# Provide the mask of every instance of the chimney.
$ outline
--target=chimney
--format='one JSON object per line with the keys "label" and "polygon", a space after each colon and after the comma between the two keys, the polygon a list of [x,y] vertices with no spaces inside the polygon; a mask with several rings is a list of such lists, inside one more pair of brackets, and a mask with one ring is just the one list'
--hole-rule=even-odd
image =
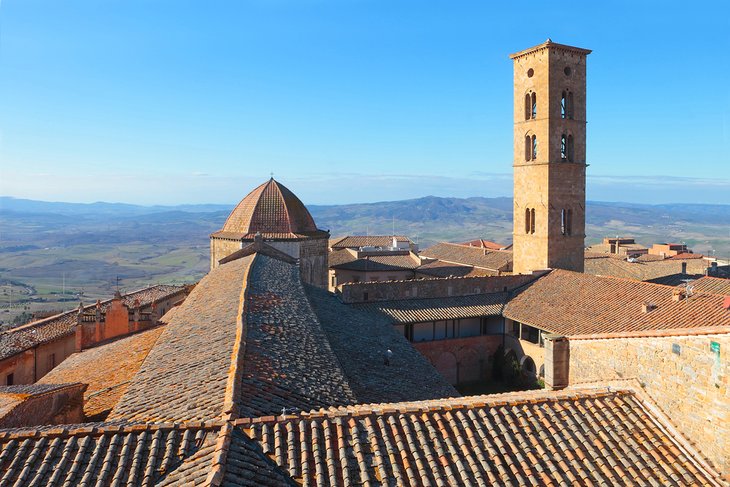
{"label": "chimney", "polygon": [[644,302],[642,305],[642,313],[648,313],[655,309],[656,309],[657,306],[655,304],[648,302]]}
{"label": "chimney", "polygon": [[681,301],[681,300],[685,299],[686,295],[684,291],[681,289],[675,289],[672,294],[672,301],[677,302]]}
{"label": "chimney", "polygon": [[555,390],[562,389],[569,385],[569,371],[570,363],[569,342],[567,338],[563,336],[555,334],[544,334],[545,354],[545,387],[549,390]]}
{"label": "chimney", "polygon": [[687,274],[687,264],[686,262],[682,262],[681,267],[682,268],[681,273],[685,275]]}

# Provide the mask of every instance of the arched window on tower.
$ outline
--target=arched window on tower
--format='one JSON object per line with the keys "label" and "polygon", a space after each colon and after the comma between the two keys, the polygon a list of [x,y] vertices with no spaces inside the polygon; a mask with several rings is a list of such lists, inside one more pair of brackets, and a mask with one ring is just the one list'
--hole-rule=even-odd
{"label": "arched window on tower", "polygon": [[536,118],[537,112],[536,94],[534,91],[531,95],[531,118],[534,119]]}
{"label": "arched window on tower", "polygon": [[530,233],[533,234],[535,233],[535,210],[534,208],[530,210]]}
{"label": "arched window on tower", "polygon": [[561,118],[565,119],[566,118],[567,110],[567,96],[566,91],[563,91],[561,95],[560,110],[561,108]]}
{"label": "arched window on tower", "polygon": [[564,161],[568,160],[568,139],[565,134],[561,134],[560,149],[560,157],[562,161]]}
{"label": "arched window on tower", "polygon": [[532,141],[531,147],[532,145],[531,159],[534,160],[537,158],[538,154],[538,145],[536,135],[532,135],[531,141]]}
{"label": "arched window on tower", "polygon": [[525,160],[529,162],[532,158],[531,153],[532,155],[532,141],[530,135],[526,135],[525,138]]}
{"label": "arched window on tower", "polygon": [[567,140],[567,160],[570,162],[574,162],[574,148],[573,137],[572,135],[568,135]]}
{"label": "arched window on tower", "polygon": [[531,97],[530,93],[526,93],[525,96],[525,108],[524,106],[525,114],[525,120],[529,120],[531,117],[532,108],[531,107]]}
{"label": "arched window on tower", "polygon": [[567,229],[567,213],[565,209],[561,209],[561,233],[562,235],[566,235]]}
{"label": "arched window on tower", "polygon": [[530,208],[526,208],[525,211],[525,233],[528,234],[530,233],[531,223],[530,224],[531,218]]}

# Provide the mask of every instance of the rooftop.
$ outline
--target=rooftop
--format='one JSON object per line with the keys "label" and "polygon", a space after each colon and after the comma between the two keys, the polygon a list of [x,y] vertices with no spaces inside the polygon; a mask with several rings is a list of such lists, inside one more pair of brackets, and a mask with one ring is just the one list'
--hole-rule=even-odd
{"label": "rooftop", "polygon": [[486,269],[496,272],[510,271],[512,267],[512,251],[495,251],[484,248],[472,247],[466,245],[447,243],[440,243],[423,250],[420,254],[421,256],[436,259],[448,263],[466,265],[477,268]]}
{"label": "rooftop", "polygon": [[392,246],[394,238],[399,243],[411,243],[410,239],[405,236],[368,235],[352,235],[330,239],[329,246],[333,249],[355,248],[368,247],[382,247],[384,248]]}
{"label": "rooftop", "polygon": [[84,397],[84,412],[87,418],[93,421],[103,419],[118,401],[127,389],[129,383],[139,369],[143,361],[162,332],[164,327],[157,327],[73,354],[39,380],[37,384],[54,384],[72,382],[88,384]]}
{"label": "rooftop", "polygon": [[[32,322],[0,333],[0,360],[10,357],[33,347],[74,333],[77,322],[78,308],[70,311]],[[186,292],[186,286],[156,285],[123,295],[124,304],[130,308],[135,307],[135,302],[139,299],[139,307],[145,307],[173,295]],[[111,303],[111,299],[101,302],[101,309],[103,314]],[[95,311],[95,305],[85,306],[85,311]]]}
{"label": "rooftop", "polygon": [[272,178],[249,193],[234,209],[229,216],[220,231],[211,235],[214,237],[244,239],[251,239],[259,232],[263,237],[276,239],[299,238],[309,236],[327,236],[327,232],[318,230],[310,213],[301,201],[287,188]]}
{"label": "rooftop", "polygon": [[508,293],[494,293],[490,294],[478,294],[467,296],[458,296],[439,298],[413,299],[407,299],[356,304],[355,307],[364,311],[374,312],[388,317],[390,322],[400,324],[488,316],[500,316],[507,299]]}
{"label": "rooftop", "polygon": [[[619,278],[595,276],[562,270],[555,270],[525,286],[505,305],[504,316],[552,333],[568,336],[624,334],[637,334],[649,332],[665,332],[680,330],[725,330],[730,332],[730,312],[722,306],[723,296],[698,292],[678,301],[673,300],[673,295],[680,290],[673,287]],[[647,313],[641,309],[647,302],[655,307]]]}

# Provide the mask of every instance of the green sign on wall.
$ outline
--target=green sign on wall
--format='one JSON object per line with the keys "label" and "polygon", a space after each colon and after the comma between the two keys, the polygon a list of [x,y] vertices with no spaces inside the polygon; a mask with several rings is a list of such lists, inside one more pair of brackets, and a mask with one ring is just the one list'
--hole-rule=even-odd
{"label": "green sign on wall", "polygon": [[720,351],[720,345],[718,342],[712,341],[711,344],[711,351],[716,354],[719,355]]}

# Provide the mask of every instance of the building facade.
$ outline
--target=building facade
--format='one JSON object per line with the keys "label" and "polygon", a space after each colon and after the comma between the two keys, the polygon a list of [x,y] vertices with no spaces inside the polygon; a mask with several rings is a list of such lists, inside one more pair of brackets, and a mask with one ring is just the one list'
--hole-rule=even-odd
{"label": "building facade", "polygon": [[545,43],[511,55],[514,67],[514,222],[513,237],[514,273],[524,273],[549,268],[559,268],[582,272],[585,231],[586,127],[586,57],[592,51],[554,43],[549,39]]}

